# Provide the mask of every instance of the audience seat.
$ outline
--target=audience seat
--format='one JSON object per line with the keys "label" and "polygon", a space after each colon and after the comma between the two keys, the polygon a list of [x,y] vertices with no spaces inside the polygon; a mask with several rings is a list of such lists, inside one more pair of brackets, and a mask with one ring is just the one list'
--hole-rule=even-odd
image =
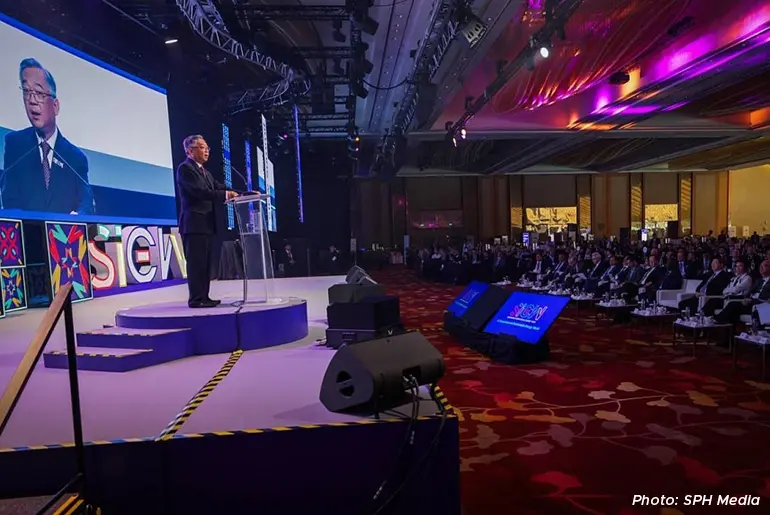
{"label": "audience seat", "polygon": [[699,286],[702,281],[690,279],[685,280],[684,288],[677,290],[657,290],[657,303],[658,305],[677,310],[680,302],[688,298],[694,297],[698,286]]}

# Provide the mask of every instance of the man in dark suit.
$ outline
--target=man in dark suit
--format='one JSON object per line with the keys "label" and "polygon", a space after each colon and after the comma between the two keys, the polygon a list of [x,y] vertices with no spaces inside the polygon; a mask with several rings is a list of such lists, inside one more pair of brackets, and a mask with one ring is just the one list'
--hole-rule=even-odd
{"label": "man in dark suit", "polygon": [[730,282],[731,276],[728,272],[724,271],[723,261],[719,258],[714,258],[711,262],[711,273],[702,280],[701,284],[697,287],[695,296],[682,300],[679,304],[679,310],[681,311],[689,308],[691,313],[697,313],[700,301],[700,297],[709,296],[720,296]]}
{"label": "man in dark suit", "polygon": [[652,253],[648,259],[649,268],[647,269],[637,285],[637,294],[639,301],[644,300],[650,302],[656,299],[656,293],[666,275],[666,269],[660,265],[658,254]]}
{"label": "man in dark suit", "polygon": [[24,105],[31,127],[18,131],[8,133],[5,137],[4,170],[0,172],[0,192],[3,208],[57,213],[90,214],[94,213],[94,201],[88,180],[89,168],[86,155],[61,134],[56,123],[60,105],[53,76],[36,59],[24,59],[20,65],[20,79]]}
{"label": "man in dark suit", "polygon": [[715,316],[715,320],[720,323],[726,323],[737,324],[740,320],[740,316],[746,314],[751,314],[755,306],[764,302],[770,302],[770,261],[766,260],[761,263],[759,267],[761,277],[755,281],[748,297],[740,302],[731,302],[727,303],[719,314]]}
{"label": "man in dark suit", "polygon": [[186,137],[183,143],[187,158],[177,169],[176,178],[181,207],[179,226],[182,235],[187,263],[188,287],[189,292],[188,305],[192,308],[208,308],[218,306],[220,301],[209,298],[210,284],[211,242],[216,231],[214,213],[214,204],[224,202],[237,196],[236,192],[227,190],[225,186],[214,179],[204,166],[209,157],[209,146],[200,134]]}

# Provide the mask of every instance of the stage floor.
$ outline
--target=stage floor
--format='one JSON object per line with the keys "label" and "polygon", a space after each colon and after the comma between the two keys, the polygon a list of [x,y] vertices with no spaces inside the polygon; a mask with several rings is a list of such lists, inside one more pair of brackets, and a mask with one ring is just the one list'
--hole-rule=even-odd
{"label": "stage floor", "polygon": [[[307,300],[310,333],[307,338],[287,345],[244,353],[230,372],[178,430],[178,434],[266,428],[356,421],[357,417],[329,413],[317,400],[322,377],[334,351],[315,346],[315,340],[324,337],[328,286],[343,281],[343,277],[275,279],[275,295],[283,297],[299,297]],[[195,357],[125,373],[79,371],[84,439],[94,442],[157,437],[185,406],[230,358],[230,353]],[[71,442],[73,438],[67,371],[44,368],[42,359],[34,372],[0,440],[0,449],[54,445]],[[186,299],[186,284],[106,297],[74,305],[76,331],[92,330],[113,323],[115,311],[128,307]],[[0,386],[4,388],[23,354],[44,314],[45,310],[30,310],[10,315],[0,322]],[[212,283],[212,297],[217,298],[237,298],[242,288],[239,280]],[[60,322],[46,350],[64,349],[63,323]],[[434,413],[436,408],[425,402],[427,411]]]}

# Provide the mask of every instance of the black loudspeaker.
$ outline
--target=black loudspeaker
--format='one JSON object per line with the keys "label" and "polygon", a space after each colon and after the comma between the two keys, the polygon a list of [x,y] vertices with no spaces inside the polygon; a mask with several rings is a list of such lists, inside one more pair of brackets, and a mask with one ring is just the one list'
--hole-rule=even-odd
{"label": "black loudspeaker", "polygon": [[328,296],[329,304],[355,302],[359,302],[364,299],[370,297],[377,297],[385,295],[385,290],[380,284],[351,284],[343,283],[331,286],[328,291]]}
{"label": "black loudspeaker", "polygon": [[376,330],[384,328],[400,323],[400,304],[398,296],[381,296],[377,297],[366,297],[359,302],[337,303],[327,306],[327,322],[330,329],[347,329]]}
{"label": "black loudspeaker", "polygon": [[475,301],[464,313],[461,318],[465,326],[475,331],[481,331],[487,323],[506,301],[510,295],[510,291],[493,285],[490,285]]}
{"label": "black loudspeaker", "polygon": [[345,283],[350,284],[358,284],[361,278],[368,275],[361,267],[357,266],[353,266],[347,274]]}
{"label": "black loudspeaker", "polygon": [[375,414],[411,402],[407,379],[413,377],[419,385],[434,384],[444,375],[445,369],[442,354],[419,332],[412,332],[392,337],[373,340],[355,345],[341,347],[334,355],[323,378],[319,397],[321,402],[329,411],[340,413]]}
{"label": "black loudspeaker", "polygon": [[619,229],[619,239],[621,242],[625,242],[629,241],[631,236],[631,232],[630,228],[625,227]]}
{"label": "black loudspeaker", "polygon": [[680,225],[678,220],[673,221],[667,221],[667,229],[666,234],[668,238],[675,239],[679,239],[680,235]]}

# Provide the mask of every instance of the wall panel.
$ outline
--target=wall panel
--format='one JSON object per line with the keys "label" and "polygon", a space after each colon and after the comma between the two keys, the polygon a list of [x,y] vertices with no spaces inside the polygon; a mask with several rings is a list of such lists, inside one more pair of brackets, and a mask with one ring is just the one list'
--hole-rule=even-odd
{"label": "wall panel", "polygon": [[510,211],[509,215],[510,221],[510,230],[512,241],[521,241],[520,236],[523,231],[524,218],[523,197],[523,175],[512,175],[508,176],[509,196]]}
{"label": "wall panel", "polygon": [[571,207],[577,205],[576,179],[577,175],[553,174],[544,174],[540,175],[524,175],[523,180],[524,208],[551,207]]}
{"label": "wall panel", "polygon": [[692,195],[693,184],[692,173],[678,173],[679,185],[679,202],[678,200],[679,210],[680,236],[690,236],[692,233],[692,204],[693,200]]}
{"label": "wall panel", "polygon": [[508,176],[504,175],[494,175],[495,183],[494,188],[495,198],[494,196],[495,213],[495,232],[497,236],[505,235],[509,237],[511,233],[510,222],[510,193],[509,189]]}
{"label": "wall panel", "polygon": [[645,205],[650,204],[677,204],[679,201],[678,195],[679,189],[679,176],[675,173],[643,173],[643,183],[644,201]]}
{"label": "wall panel", "polygon": [[496,218],[497,210],[495,204],[496,195],[495,190],[496,181],[494,176],[478,177],[478,195],[479,217],[479,238],[482,240],[488,240],[498,236],[497,229]]}
{"label": "wall panel", "polygon": [[433,211],[456,210],[462,209],[462,179],[458,177],[437,177],[413,178],[406,178],[406,194],[409,211]]}
{"label": "wall panel", "polygon": [[591,176],[592,188],[592,225],[591,232],[598,237],[607,236],[612,234],[608,226],[609,206],[608,200],[609,196],[608,192],[609,182],[607,175],[596,174]]}
{"label": "wall panel", "polygon": [[621,228],[630,228],[630,193],[629,174],[612,174],[607,176],[608,184],[608,193],[606,201],[608,209],[607,226],[607,234],[618,236]]}
{"label": "wall panel", "polygon": [[770,165],[765,165],[729,172],[729,212],[731,224],[737,227],[737,236],[742,236],[743,226],[748,226],[750,233],[756,232],[761,235],[765,234],[770,226],[770,210],[767,199],[767,189],[770,182]]}
{"label": "wall panel", "polygon": [[713,230],[715,233],[719,233],[722,228],[726,227],[727,219],[728,181],[729,177],[727,172],[698,172],[693,175],[693,235],[704,235]]}
{"label": "wall panel", "polygon": [[577,176],[576,181],[578,217],[578,223],[579,229],[590,231],[591,229],[592,202],[591,187],[591,175],[586,174]]}
{"label": "wall panel", "polygon": [[478,238],[479,232],[479,206],[478,179],[475,177],[462,177],[461,182],[462,208],[463,218],[462,222],[464,233]]}
{"label": "wall panel", "polygon": [[643,189],[643,173],[631,173],[629,176],[630,212],[630,226],[633,231],[637,231],[643,227],[644,215],[645,193]]}

